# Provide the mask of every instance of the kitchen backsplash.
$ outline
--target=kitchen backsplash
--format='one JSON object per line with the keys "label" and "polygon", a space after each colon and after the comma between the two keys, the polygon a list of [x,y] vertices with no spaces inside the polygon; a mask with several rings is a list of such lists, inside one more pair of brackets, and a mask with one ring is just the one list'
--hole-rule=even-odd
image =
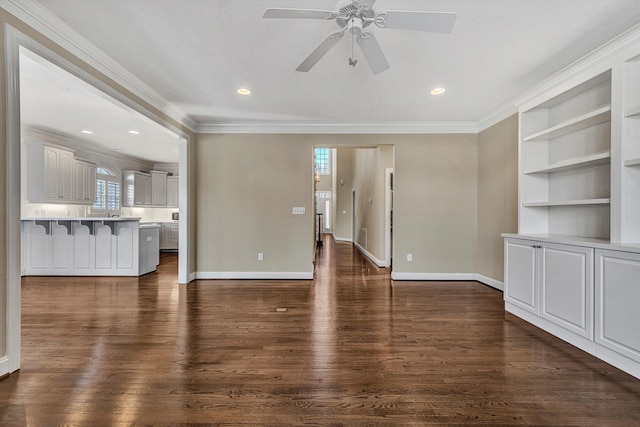
{"label": "kitchen backsplash", "polygon": [[[91,210],[90,206],[76,205],[48,204],[43,204],[25,203],[22,207],[21,217],[25,218],[38,217],[57,217],[61,218],[68,217],[80,218],[84,217],[91,216]],[[121,208],[120,217],[140,217],[142,222],[168,222],[172,221],[172,212],[178,212],[178,208]]]}

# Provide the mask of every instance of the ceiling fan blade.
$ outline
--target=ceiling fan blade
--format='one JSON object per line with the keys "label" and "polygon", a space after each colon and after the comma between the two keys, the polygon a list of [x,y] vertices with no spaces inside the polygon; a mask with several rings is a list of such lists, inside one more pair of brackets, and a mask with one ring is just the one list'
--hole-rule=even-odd
{"label": "ceiling fan blade", "polygon": [[369,31],[362,31],[357,37],[356,39],[360,48],[374,75],[376,75],[384,71],[390,67],[373,33]]}
{"label": "ceiling fan blade", "polygon": [[324,19],[328,20],[336,18],[336,12],[332,11],[323,10],[301,9],[270,8],[265,10],[262,18],[281,18],[304,19]]}
{"label": "ceiling fan blade", "polygon": [[431,12],[409,11],[385,11],[377,14],[374,21],[378,27],[386,28],[443,33],[450,33],[453,28],[457,14],[448,12]]}
{"label": "ceiling fan blade", "polygon": [[323,40],[320,44],[296,69],[296,71],[307,72],[339,41],[344,35],[344,30],[333,31],[325,40]]}

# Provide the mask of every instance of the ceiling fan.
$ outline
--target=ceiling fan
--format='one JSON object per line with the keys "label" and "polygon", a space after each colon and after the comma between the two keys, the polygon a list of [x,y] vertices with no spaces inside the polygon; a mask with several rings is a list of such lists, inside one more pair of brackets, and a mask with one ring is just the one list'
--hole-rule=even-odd
{"label": "ceiling fan", "polygon": [[[451,33],[457,14],[448,12],[394,11],[377,11],[372,7],[376,0],[342,0],[337,3],[336,11],[305,9],[269,8],[264,13],[263,18],[317,19],[334,20],[339,28],[329,34],[311,54],[297,67],[296,71],[307,72],[343,37],[346,31],[350,33],[357,43],[374,74],[379,74],[390,67],[373,33],[367,29],[372,23],[381,28],[385,28],[444,33]],[[349,65],[356,66],[357,60],[349,57]]]}

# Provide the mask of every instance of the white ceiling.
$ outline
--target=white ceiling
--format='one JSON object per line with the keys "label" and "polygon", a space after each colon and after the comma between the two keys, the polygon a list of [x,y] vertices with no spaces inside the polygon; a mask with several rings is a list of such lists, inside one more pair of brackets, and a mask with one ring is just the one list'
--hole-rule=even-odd
{"label": "white ceiling", "polygon": [[[156,163],[178,163],[178,140],[176,135],[154,122],[124,106],[76,77],[25,49],[20,50],[20,92],[21,124],[97,146],[105,150],[124,154]],[[90,130],[92,134],[82,133]],[[139,132],[133,135],[130,131]]]}
{"label": "white ceiling", "polygon": [[[39,0],[39,4],[62,21],[51,20],[52,25],[67,25],[130,72],[176,110],[183,112],[200,127],[219,125],[294,125],[298,124],[369,125],[402,125],[451,122],[478,123],[509,105],[527,90],[640,22],[640,0],[377,0],[376,10],[456,11],[457,19],[451,35],[372,28],[392,68],[374,77],[363,57],[355,68],[348,66],[352,43],[346,35],[308,74],[294,71],[299,64],[337,25],[333,21],[262,19],[263,10],[270,7],[301,8],[334,10],[337,2],[329,0]],[[436,98],[427,93],[435,86],[445,86],[448,92]],[[248,87],[254,92],[250,97],[236,95],[237,87]]]}

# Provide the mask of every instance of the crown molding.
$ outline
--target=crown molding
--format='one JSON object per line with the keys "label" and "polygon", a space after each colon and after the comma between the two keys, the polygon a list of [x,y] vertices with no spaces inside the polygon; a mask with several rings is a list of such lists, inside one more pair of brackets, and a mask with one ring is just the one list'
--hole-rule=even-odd
{"label": "crown molding", "polygon": [[195,131],[202,134],[226,134],[235,133],[256,134],[260,133],[273,134],[441,134],[464,133],[478,133],[478,128],[475,122],[459,121],[461,122],[402,123],[375,124],[369,123],[335,124],[327,123],[323,124],[301,123],[263,123],[245,124],[203,123],[196,126]]}
{"label": "crown molding", "polygon": [[508,103],[488,115],[484,118],[477,122],[476,126],[479,133],[491,127],[513,115],[518,112],[516,105],[512,103]]}
{"label": "crown molding", "polygon": [[640,50],[640,23],[627,31],[607,42],[594,50],[541,82],[514,99],[513,104],[519,108],[528,103],[546,94],[552,89],[582,77],[586,79],[601,73],[614,66],[614,63],[618,55],[630,49]]}
{"label": "crown molding", "polygon": [[151,88],[122,66],[91,43],[85,38],[34,0],[0,0],[0,6],[26,24],[106,76],[161,112],[176,120],[191,131],[195,129],[196,123],[188,117],[185,112],[171,105],[157,92]]}

